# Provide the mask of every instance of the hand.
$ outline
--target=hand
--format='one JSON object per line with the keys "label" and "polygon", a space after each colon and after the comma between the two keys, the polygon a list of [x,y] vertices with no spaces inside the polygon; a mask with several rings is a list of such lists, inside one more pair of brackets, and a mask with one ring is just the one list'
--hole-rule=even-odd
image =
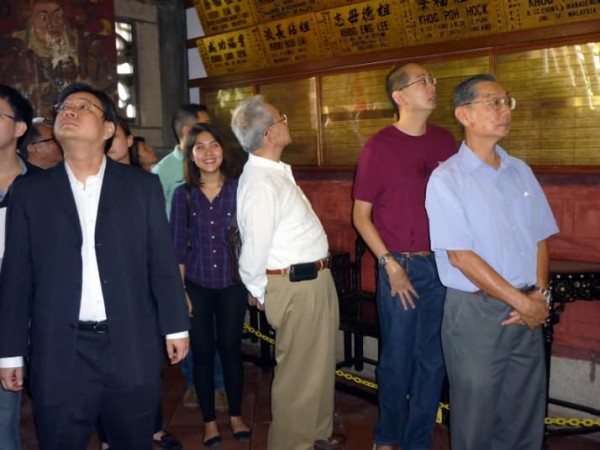
{"label": "hand", "polygon": [[253,297],[249,292],[248,297],[248,303],[249,305],[257,308],[258,310],[263,311],[264,311],[264,303],[259,302],[257,298]]}
{"label": "hand", "polygon": [[166,339],[166,348],[169,361],[171,365],[177,364],[187,355],[189,348],[189,337],[185,337],[187,338]]}
{"label": "hand", "polygon": [[23,389],[23,367],[15,367],[13,368],[0,368],[0,381],[2,386],[5,390],[18,392]]}
{"label": "hand", "polygon": [[537,290],[525,295],[526,300],[523,304],[523,307],[510,313],[508,319],[502,322],[502,325],[510,325],[519,324],[524,325],[532,329],[538,328],[540,326],[544,325],[549,315],[549,311],[544,296]]}
{"label": "hand", "polygon": [[416,306],[412,297],[419,299],[418,295],[403,267],[391,257],[386,263],[385,268],[391,287],[391,293],[392,297],[398,295],[405,311],[410,306],[413,310]]}

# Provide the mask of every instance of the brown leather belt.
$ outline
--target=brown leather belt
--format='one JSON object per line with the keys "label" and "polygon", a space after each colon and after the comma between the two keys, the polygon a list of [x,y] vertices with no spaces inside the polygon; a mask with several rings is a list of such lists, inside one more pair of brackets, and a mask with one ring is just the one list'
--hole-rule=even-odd
{"label": "brown leather belt", "polygon": [[432,254],[432,252],[430,251],[417,251],[413,252],[398,252],[399,255],[411,257],[412,256],[428,256]]}
{"label": "brown leather belt", "polygon": [[[536,286],[532,285],[527,285],[518,289],[521,293],[528,294],[534,290]],[[478,291],[470,292],[470,294],[478,296],[489,295],[486,291],[480,290],[476,290]]]}
{"label": "brown leather belt", "polygon": [[[331,258],[327,257],[313,262],[314,263],[318,271],[324,270],[325,269],[330,268]],[[267,269],[266,272],[269,275],[284,275],[289,274],[290,270],[293,265],[292,266],[284,269]]]}

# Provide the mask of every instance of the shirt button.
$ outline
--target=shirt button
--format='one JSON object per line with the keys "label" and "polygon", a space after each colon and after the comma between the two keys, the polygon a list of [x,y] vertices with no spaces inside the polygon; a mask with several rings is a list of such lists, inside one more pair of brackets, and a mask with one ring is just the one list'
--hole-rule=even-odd
{"label": "shirt button", "polygon": [[209,210],[213,210],[213,207],[211,206],[210,205]]}
{"label": "shirt button", "polygon": [[211,239],[215,239],[215,236],[213,235],[212,234]]}
{"label": "shirt button", "polygon": [[214,221],[210,221],[210,224],[213,225],[214,223]]}
{"label": "shirt button", "polygon": [[217,250],[215,249],[213,249],[213,253],[217,253]]}
{"label": "shirt button", "polygon": [[218,267],[216,263],[213,267],[216,268]]}

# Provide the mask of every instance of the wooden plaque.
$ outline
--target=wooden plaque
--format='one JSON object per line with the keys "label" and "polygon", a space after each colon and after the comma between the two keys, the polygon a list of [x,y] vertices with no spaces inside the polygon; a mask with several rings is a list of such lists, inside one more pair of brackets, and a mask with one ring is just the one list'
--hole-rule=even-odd
{"label": "wooden plaque", "polygon": [[208,75],[210,76],[256,70],[266,67],[265,59],[261,44],[258,38],[258,29],[255,27],[198,39],[196,43]]}
{"label": "wooden plaque", "polygon": [[255,5],[255,1],[239,0],[194,0],[194,5],[206,36],[213,35],[237,29],[244,28],[255,25],[257,21]]}
{"label": "wooden plaque", "polygon": [[333,55],[327,45],[322,42],[316,20],[313,14],[302,15],[258,25],[259,38],[263,47],[267,63],[271,66],[277,66],[321,59]]}
{"label": "wooden plaque", "polygon": [[410,20],[405,24],[407,37],[411,44],[423,44],[434,42],[462,39],[506,31],[506,23],[504,13],[503,1],[461,0],[463,1],[410,1]]}
{"label": "wooden plaque", "polygon": [[402,23],[403,13],[407,2],[403,0],[388,0],[386,1],[369,1],[315,13],[323,36],[324,44],[335,52],[335,56],[340,56],[401,47],[407,43]]}
{"label": "wooden plaque", "polygon": [[505,7],[509,30],[517,30],[535,28],[563,23],[569,23],[600,18],[600,2],[596,0],[506,0]]}

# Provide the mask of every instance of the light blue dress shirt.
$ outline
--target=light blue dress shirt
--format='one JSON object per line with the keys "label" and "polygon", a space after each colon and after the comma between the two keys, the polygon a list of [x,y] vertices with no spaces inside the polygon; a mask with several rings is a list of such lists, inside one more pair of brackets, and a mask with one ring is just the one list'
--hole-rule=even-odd
{"label": "light blue dress shirt", "polygon": [[500,146],[496,146],[496,151],[502,160],[499,169],[495,169],[486,164],[463,142],[458,152],[433,171],[427,187],[426,207],[429,218],[431,247],[434,252],[441,282],[447,287],[472,292],[480,289],[464,276],[462,272],[449,263],[447,250],[470,250],[477,254],[499,273],[503,278],[516,287],[536,284],[537,243],[559,231],[542,188],[529,167],[522,161],[507,154]]}

